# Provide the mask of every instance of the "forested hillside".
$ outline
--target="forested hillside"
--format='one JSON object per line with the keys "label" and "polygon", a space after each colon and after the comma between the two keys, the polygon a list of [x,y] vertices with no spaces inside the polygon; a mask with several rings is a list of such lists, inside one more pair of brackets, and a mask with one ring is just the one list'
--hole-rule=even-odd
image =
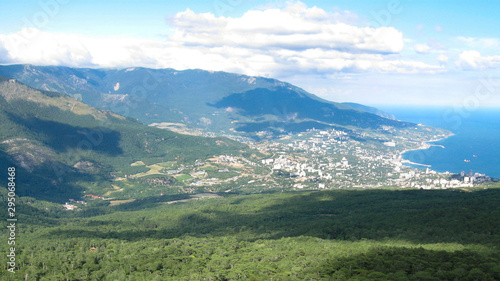
{"label": "forested hillside", "polygon": [[[183,197],[175,196],[151,198],[108,208],[108,214],[98,215],[99,206],[93,207],[97,212],[75,212],[53,211],[54,207],[25,197],[20,204],[17,271],[16,275],[8,275],[4,270],[2,280],[112,280],[498,280],[500,276],[500,199],[499,188],[470,192],[466,191],[378,190],[348,190],[293,193],[277,193],[246,195],[223,194],[224,198],[205,199],[183,203],[164,204]],[[1,239],[7,239],[3,231]]]}
{"label": "forested hillside", "polygon": [[[205,138],[178,134],[170,131],[147,126],[131,118],[127,118],[108,111],[96,109],[67,96],[58,93],[41,91],[31,88],[12,79],[4,78],[0,81],[0,168],[5,170],[7,166],[16,166],[23,185],[18,192],[18,196],[29,196],[54,201],[63,202],[71,198],[79,198],[89,186],[94,186],[97,190],[111,187],[111,179],[126,175],[147,171],[145,166],[130,166],[138,160],[149,165],[160,162],[173,161],[180,163],[193,163],[198,159],[204,159],[220,154],[229,154],[240,155],[247,147],[240,143],[224,138]],[[0,177],[0,182],[4,183],[5,178]]]}

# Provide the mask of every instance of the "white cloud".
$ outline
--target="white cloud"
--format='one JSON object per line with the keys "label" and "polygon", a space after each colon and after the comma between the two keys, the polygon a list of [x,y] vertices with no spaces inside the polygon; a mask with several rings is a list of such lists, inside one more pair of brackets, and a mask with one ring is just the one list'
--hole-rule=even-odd
{"label": "white cloud", "polygon": [[479,49],[483,48],[490,49],[498,50],[500,47],[500,38],[487,38],[467,37],[457,37],[458,40],[464,43],[469,47],[473,49]]}
{"label": "white cloud", "polygon": [[142,65],[148,65],[148,54],[145,52],[153,48],[161,48],[161,43],[134,38],[103,38],[89,37],[75,34],[53,33],[41,31],[33,28],[26,28],[14,34],[6,35],[0,35],[0,41],[5,46],[9,53],[10,63],[27,63],[43,65],[92,66],[109,67],[124,66],[137,64]]}
{"label": "white cloud", "polygon": [[438,56],[437,59],[438,61],[442,63],[446,63],[448,61],[448,57],[445,55],[442,54]]}
{"label": "white cloud", "polygon": [[9,53],[9,52],[3,45],[1,41],[0,42],[0,63],[9,63],[11,60]]}
{"label": "white cloud", "polygon": [[464,51],[459,55],[459,59],[455,63],[457,66],[463,69],[469,69],[482,70],[490,68],[500,68],[500,55],[490,56],[482,56],[479,51],[471,50],[469,51]]}
{"label": "white cloud", "polygon": [[430,47],[428,45],[424,44],[417,44],[413,47],[414,49],[417,53],[422,54],[429,53],[430,51]]}
{"label": "white cloud", "polygon": [[413,47],[414,51],[419,54],[440,53],[444,53],[447,49],[447,47],[437,40],[432,38],[430,38],[426,44],[415,44]]}
{"label": "white cloud", "polygon": [[430,38],[427,43],[427,44],[431,49],[431,51],[436,52],[442,52],[447,50],[448,48],[442,43],[438,40],[433,38]]}
{"label": "white cloud", "polygon": [[170,67],[177,69],[198,68],[243,73],[249,75],[269,76],[283,79],[299,73],[327,74],[342,72],[419,73],[433,73],[446,71],[442,66],[431,65],[417,61],[402,60],[399,53],[405,47],[402,33],[392,27],[373,28],[354,26],[342,21],[348,16],[353,17],[351,13],[330,13],[316,7],[308,8],[304,3],[296,2],[279,9],[251,10],[238,18],[217,17],[210,13],[197,14],[189,9],[170,17],[169,21],[174,30],[171,36],[165,41],[118,37],[114,38],[93,37],[75,34],[54,33],[26,28],[14,34],[6,35],[0,34],[0,46],[4,46],[5,51],[0,51],[0,59],[8,58],[9,63],[27,63],[43,65],[62,65],[82,67],[121,67],[140,66],[156,68]]}
{"label": "white cloud", "polygon": [[315,73],[327,74],[341,71],[362,72],[400,73],[415,73],[424,72],[435,73],[444,71],[443,67],[429,65],[416,61],[394,60],[388,59],[384,56],[379,54],[354,54],[331,50],[327,51],[320,49],[311,49],[304,51],[286,51],[282,50],[274,52],[273,55],[281,64],[289,67],[283,69],[281,75],[285,76],[293,74],[285,71],[290,71],[296,73],[300,72],[304,74]]}
{"label": "white cloud", "polygon": [[297,49],[322,48],[330,50],[336,49],[351,52],[374,53],[396,53],[402,50],[404,45],[402,33],[392,27],[371,28],[367,27],[358,27],[344,23],[338,21],[338,15],[330,13],[316,7],[308,8],[303,3],[297,3],[282,9],[252,10],[247,12],[240,18],[218,17],[208,13],[197,14],[189,9],[176,15],[169,22],[177,28],[171,40],[188,45],[194,45],[207,47],[226,45],[247,48],[274,48]]}

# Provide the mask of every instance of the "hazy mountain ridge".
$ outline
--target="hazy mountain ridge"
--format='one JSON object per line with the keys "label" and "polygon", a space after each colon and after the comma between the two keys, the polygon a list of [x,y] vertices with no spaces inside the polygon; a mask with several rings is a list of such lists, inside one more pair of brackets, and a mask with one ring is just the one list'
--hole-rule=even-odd
{"label": "hazy mountain ridge", "polygon": [[[242,93],[229,95],[212,106],[219,108],[234,108],[237,113],[246,117],[251,117],[256,118],[258,124],[270,119],[276,123],[283,123],[288,124],[310,122],[312,127],[324,127],[337,128],[341,126],[347,127],[352,126],[360,128],[377,128],[382,125],[400,127],[404,127],[409,124],[384,118],[378,116],[367,112],[350,109],[342,109],[334,103],[328,103],[315,99],[310,98],[291,89],[272,90],[268,89],[259,88]],[[274,115],[278,117],[273,119],[270,115]],[[252,100],[258,100],[258,103],[252,102]],[[250,125],[252,121],[243,125]],[[282,111],[277,111],[278,107]]]}
{"label": "hazy mountain ridge", "polygon": [[389,114],[383,111],[378,109],[378,108],[367,106],[361,104],[348,102],[344,102],[346,103],[341,103],[347,105],[360,110],[375,114],[382,117],[390,119],[396,119],[394,115]]}
{"label": "hazy mountain ridge", "polygon": [[90,105],[113,111],[119,114],[135,118],[146,124],[166,122],[179,123],[216,132],[245,131],[247,127],[254,127],[261,131],[271,130],[276,132],[294,128],[300,131],[313,128],[323,127],[327,128],[350,127],[367,128],[377,130],[382,126],[407,127],[407,123],[387,119],[381,112],[371,108],[359,105],[338,103],[327,101],[291,84],[270,78],[254,77],[230,73],[199,70],[150,69],[142,68],[116,69],[94,69],[47,66],[14,65],[0,67],[0,74],[15,78],[33,87],[66,93]]}

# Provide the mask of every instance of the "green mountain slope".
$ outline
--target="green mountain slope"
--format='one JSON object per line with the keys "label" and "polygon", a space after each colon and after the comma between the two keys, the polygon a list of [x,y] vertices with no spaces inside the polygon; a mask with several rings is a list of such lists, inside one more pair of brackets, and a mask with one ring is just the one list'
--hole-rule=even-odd
{"label": "green mountain slope", "polygon": [[180,163],[193,163],[198,159],[203,159],[221,154],[240,154],[242,149],[246,149],[245,145],[223,138],[206,138],[183,135],[168,131],[146,126],[136,120],[118,115],[109,111],[96,109],[68,96],[52,92],[40,91],[3,76],[0,80],[0,165],[2,169],[14,164],[19,170],[19,178],[23,183],[18,194],[53,200],[63,200],[81,196],[81,192],[88,189],[91,184],[95,190],[110,186],[112,179],[126,175],[148,171],[144,166],[130,166],[138,160],[149,165],[169,161]]}
{"label": "green mountain slope", "polygon": [[390,120],[363,106],[337,103],[324,100],[293,85],[273,79],[254,77],[229,73],[198,70],[151,69],[141,68],[119,69],[81,69],[65,67],[20,65],[0,66],[0,74],[18,79],[30,86],[46,90],[63,92],[83,100],[87,104],[112,111],[119,114],[135,118],[147,124],[165,122],[186,124],[190,126],[217,132],[234,132],[273,131],[277,132],[300,131],[313,128],[347,128],[352,127],[379,130],[382,126],[407,127],[408,123]]}
{"label": "green mountain slope", "polygon": [[[293,89],[280,89],[272,90],[263,88],[259,88],[242,93],[229,95],[212,105],[217,108],[233,108],[238,114],[248,118],[253,118],[253,121],[245,122],[236,130],[250,131],[255,130],[265,130],[265,126],[273,126],[277,128],[281,127],[286,131],[299,131],[307,129],[311,127],[320,128],[337,127],[352,127],[374,129],[383,126],[405,127],[409,124],[381,117],[371,113],[352,109],[340,108],[337,104],[324,102],[320,100],[310,98],[305,94],[298,92]],[[280,113],[275,109],[280,108],[284,111]],[[282,116],[271,116],[277,113]],[[258,99],[258,103],[252,102]],[[304,125],[294,127],[293,125]]]}

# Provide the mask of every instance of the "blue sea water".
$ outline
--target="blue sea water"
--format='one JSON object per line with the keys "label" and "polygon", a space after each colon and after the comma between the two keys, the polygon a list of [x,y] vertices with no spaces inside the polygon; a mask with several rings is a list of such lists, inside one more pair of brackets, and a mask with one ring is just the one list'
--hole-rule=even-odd
{"label": "blue sea water", "polygon": [[[394,115],[398,119],[447,129],[456,135],[430,144],[443,145],[445,147],[434,146],[426,150],[411,151],[404,154],[403,158],[419,164],[431,165],[431,169],[440,172],[448,172],[456,173],[472,171],[482,173],[495,178],[500,178],[500,109],[476,109],[431,107],[423,108],[411,107],[378,107],[386,112]],[[425,169],[425,166],[412,166]]]}

